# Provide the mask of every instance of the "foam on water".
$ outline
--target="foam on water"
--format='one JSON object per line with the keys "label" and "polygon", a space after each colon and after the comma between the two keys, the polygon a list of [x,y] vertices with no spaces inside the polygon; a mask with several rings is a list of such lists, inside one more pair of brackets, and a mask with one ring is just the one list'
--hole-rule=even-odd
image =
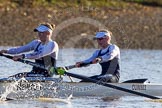
{"label": "foam on water", "polygon": [[[22,78],[16,81],[16,78],[12,83],[8,83],[10,84],[6,86],[5,91],[5,92],[1,94],[1,98],[0,99],[2,101],[8,100],[7,96],[11,93],[13,93],[11,92],[17,93],[16,89],[19,85],[19,82],[23,82],[21,81],[27,82],[27,81],[23,76]],[[24,90],[23,92],[25,92]],[[12,79],[13,79],[13,78],[12,77]]]}

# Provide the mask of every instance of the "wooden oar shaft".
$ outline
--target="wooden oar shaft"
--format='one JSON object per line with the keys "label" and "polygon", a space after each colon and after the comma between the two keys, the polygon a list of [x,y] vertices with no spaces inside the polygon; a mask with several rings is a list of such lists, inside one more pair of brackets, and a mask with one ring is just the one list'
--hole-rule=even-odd
{"label": "wooden oar shaft", "polygon": [[84,80],[86,80],[90,82],[91,82],[104,86],[115,89],[126,92],[141,96],[146,97],[152,99],[160,99],[160,98],[146,94],[139,92],[131,90],[117,86],[107,83],[104,83],[104,82],[89,78],[84,76],[71,73],[67,72],[64,73],[68,75],[69,75],[69,76]]}

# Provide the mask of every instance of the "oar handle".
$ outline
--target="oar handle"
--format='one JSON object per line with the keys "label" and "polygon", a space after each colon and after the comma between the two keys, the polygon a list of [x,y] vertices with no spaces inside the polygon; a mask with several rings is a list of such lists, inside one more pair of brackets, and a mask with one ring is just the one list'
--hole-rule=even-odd
{"label": "oar handle", "polygon": [[82,63],[81,62],[80,67],[83,67],[94,63],[92,62],[88,62],[90,63]]}
{"label": "oar handle", "polygon": [[[77,66],[75,65],[72,65],[68,66],[63,67],[67,70],[75,68],[77,68]],[[81,62],[80,67],[82,67],[92,64],[96,64],[94,63],[92,61],[88,63],[82,63]],[[102,60],[100,58],[97,58],[96,63],[98,63]]]}
{"label": "oar handle", "polygon": [[[35,63],[36,62],[27,61],[29,60],[18,59],[17,61],[27,64],[31,65],[32,66],[38,67],[42,69],[48,70],[46,69],[45,68],[43,65]],[[0,53],[0,56],[3,56],[10,59],[13,59],[13,56],[7,55]]]}
{"label": "oar handle", "polygon": [[69,66],[65,66],[66,71],[67,70],[72,69],[78,67],[75,65],[71,65]]}
{"label": "oar handle", "polygon": [[3,53],[0,53],[0,56],[3,56],[10,59],[13,59],[13,57],[8,55],[4,55]]}
{"label": "oar handle", "polygon": [[[68,66],[63,67],[67,70],[69,70],[75,68],[79,68],[75,65],[72,65]],[[94,63],[91,62],[89,63],[82,63],[81,62],[80,67],[83,67]]]}

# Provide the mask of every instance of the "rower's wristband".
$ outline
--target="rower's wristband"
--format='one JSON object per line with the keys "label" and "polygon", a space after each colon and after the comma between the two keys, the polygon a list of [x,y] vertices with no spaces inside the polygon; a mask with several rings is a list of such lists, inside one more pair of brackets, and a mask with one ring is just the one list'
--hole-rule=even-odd
{"label": "rower's wristband", "polygon": [[22,59],[26,58],[25,57],[25,54],[22,54]]}

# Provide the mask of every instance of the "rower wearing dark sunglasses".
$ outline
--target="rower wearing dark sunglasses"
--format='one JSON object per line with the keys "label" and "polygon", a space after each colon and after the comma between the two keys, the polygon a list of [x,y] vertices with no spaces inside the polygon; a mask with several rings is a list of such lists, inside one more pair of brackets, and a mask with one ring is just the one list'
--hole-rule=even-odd
{"label": "rower wearing dark sunglasses", "polygon": [[[119,64],[120,54],[120,50],[118,46],[114,44],[111,44],[111,39],[112,33],[110,31],[106,30],[99,30],[101,31],[97,32],[95,37],[94,38],[96,41],[97,39],[98,44],[101,48],[96,50],[91,57],[83,61],[79,62],[76,63],[76,66],[79,67],[81,67],[83,63],[84,64],[92,62],[93,63],[97,63],[98,61],[102,68],[101,74],[99,75],[91,76],[90,78],[97,80],[100,80],[106,82],[110,82],[114,83],[119,82],[120,74],[120,68]],[[86,80],[82,80],[82,82],[87,82]]]}

